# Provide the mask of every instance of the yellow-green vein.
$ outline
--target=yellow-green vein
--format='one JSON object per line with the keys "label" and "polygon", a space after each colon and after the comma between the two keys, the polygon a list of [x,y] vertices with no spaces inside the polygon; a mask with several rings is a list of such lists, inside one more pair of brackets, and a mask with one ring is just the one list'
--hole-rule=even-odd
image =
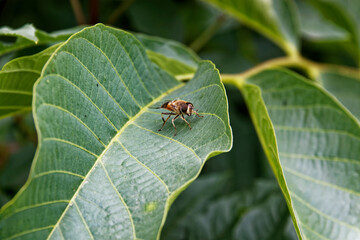
{"label": "yellow-green vein", "polygon": [[85,220],[75,200],[74,203],[74,204],[77,211],[81,219],[84,224],[84,225],[88,232],[90,237],[94,240],[93,234],[91,232],[88,225]]}
{"label": "yellow-green vein", "polygon": [[55,174],[57,173],[70,175],[78,177],[84,179],[85,177],[79,174],[74,173],[69,171],[61,170],[52,170],[50,171],[43,172],[36,174],[37,175],[33,176],[33,179],[48,175]]}
{"label": "yellow-green vein", "polygon": [[303,128],[287,126],[279,125],[274,125],[274,127],[276,130],[293,131],[303,132],[314,133],[332,133],[336,134],[343,135],[360,140],[360,137],[349,132],[335,129],[331,129],[315,128]]}
{"label": "yellow-green vein", "polygon": [[71,112],[66,109],[63,108],[57,105],[55,105],[47,103],[43,103],[39,106],[43,105],[55,108],[60,110],[61,111],[62,111],[70,115],[74,118],[90,131],[99,142],[105,147],[106,147],[106,146],[96,134],[87,126],[84,122]]}
{"label": "yellow-green vein", "polygon": [[122,77],[113,64],[108,57],[102,50],[102,49],[90,42],[88,39],[82,38],[83,39],[88,42],[100,51],[106,59],[107,59],[111,66],[112,67],[119,78],[120,80],[121,81],[128,92],[129,94],[137,105],[141,108],[142,107],[135,98],[133,94],[131,92],[128,87],[125,83]]}
{"label": "yellow-green vein", "polygon": [[133,239],[135,240],[136,238],[136,232],[134,223],[132,214],[131,213],[129,207],[124,200],[120,193],[117,189],[110,177],[101,159],[100,162],[100,163],[109,181],[109,182],[118,196],[120,200],[123,204],[128,214],[130,222],[132,227],[133,233]]}
{"label": "yellow-green vein", "polygon": [[296,154],[281,152],[279,152],[280,157],[291,158],[300,158],[306,160],[316,160],[325,161],[340,162],[354,164],[360,164],[360,160],[344,158],[334,157],[313,156],[310,155]]}
{"label": "yellow-green vein", "polygon": [[9,240],[22,236],[35,232],[45,230],[53,227],[55,225],[51,225],[47,226],[38,228],[36,228],[29,230],[21,232],[17,234],[16,234],[4,239],[5,240]]}
{"label": "yellow-green vein", "polygon": [[193,149],[178,141],[174,139],[158,133],[151,130],[143,127],[134,123],[131,123],[135,126],[139,128],[149,132],[151,133],[159,136],[174,142],[186,148],[191,151],[198,160],[199,160],[199,161],[201,165],[202,161],[198,155],[197,155]]}
{"label": "yellow-green vein", "polygon": [[64,210],[48,237],[48,239],[51,237],[55,229],[59,224],[62,220],[70,206],[71,202],[75,201],[75,198],[80,195],[78,194],[80,190],[80,189],[84,186],[85,182],[84,180],[92,173],[96,166],[99,161],[102,165],[101,159],[105,153],[106,153],[109,148],[116,140],[128,126],[145,112],[147,111],[150,106],[161,99],[168,94],[183,86],[185,84],[178,84],[178,85],[160,95],[155,99],[150,102],[145,106],[135,115],[127,121],[124,125],[112,139],[95,162],[91,169],[90,169],[82,182],[77,189],[66,208]]}
{"label": "yellow-green vein", "polygon": [[81,146],[69,141],[63,139],[57,138],[53,138],[53,137],[51,138],[44,138],[43,141],[53,141],[65,143],[80,149],[90,154],[91,155],[95,156],[93,157],[98,157],[98,155],[96,155],[96,154]]}
{"label": "yellow-green vein", "polygon": [[169,194],[170,192],[167,185],[165,183],[155,172],[143,163],[141,162],[130,153],[118,139],[117,140],[117,141],[128,155],[132,158],[142,166],[146,169],[162,183],[166,189]]}
{"label": "yellow-green vein", "polygon": [[61,52],[67,53],[76,59],[83,67],[84,68],[90,73],[95,80],[103,89],[112,100],[119,108],[129,119],[130,117],[127,113],[121,106],[108,91],[100,82],[98,78],[86,67],[84,63],[79,60],[75,55],[67,51],[63,51]]}
{"label": "yellow-green vein", "polygon": [[318,237],[319,237],[324,240],[331,240],[329,239],[317,232],[312,229],[307,225],[304,223],[300,221],[298,222],[309,231]]}
{"label": "yellow-green vein", "polygon": [[322,212],[318,209],[314,207],[297,195],[293,192],[289,191],[291,195],[291,197],[295,199],[299,202],[307,207],[321,216],[334,222],[344,226],[346,227],[354,230],[360,232],[360,229],[357,227],[348,223],[341,221],[326,214]]}
{"label": "yellow-green vein", "polygon": [[334,189],[351,194],[355,195],[359,197],[360,197],[360,192],[356,192],[349,189],[343,187],[319,180],[304,174],[298,172],[294,170],[287,167],[283,166],[284,171],[285,171],[291,174],[308,181],[311,182],[324,186]]}
{"label": "yellow-green vein", "polygon": [[23,211],[25,211],[29,209],[35,208],[52,204],[61,203],[69,203],[69,200],[56,200],[54,201],[50,201],[37,204],[35,204],[23,207],[16,209],[13,213],[12,211],[9,215],[5,215],[5,217],[1,219],[3,221],[8,218],[14,215]]}
{"label": "yellow-green vein", "polygon": [[83,94],[85,98],[87,98],[92,105],[101,113],[113,128],[117,131],[119,130],[115,127],[115,126],[102,111],[91,99],[91,98],[76,85],[70,81],[70,80],[63,76],[58,74],[50,74],[47,76],[57,76],[59,77],[70,84],[71,85],[81,93]]}

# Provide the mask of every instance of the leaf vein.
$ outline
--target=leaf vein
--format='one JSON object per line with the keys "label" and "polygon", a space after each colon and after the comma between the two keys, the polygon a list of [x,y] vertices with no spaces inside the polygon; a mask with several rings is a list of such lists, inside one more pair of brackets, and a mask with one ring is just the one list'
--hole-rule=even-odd
{"label": "leaf vein", "polygon": [[95,157],[99,157],[99,156],[87,149],[70,141],[64,140],[65,139],[55,138],[44,138],[43,141],[55,141],[65,143],[80,149],[86,152]]}
{"label": "leaf vein", "polygon": [[106,146],[94,132],[80,119],[75,115],[71,112],[66,109],[65,109],[60,106],[47,103],[43,103],[42,105],[43,105],[51,107],[56,108],[70,115],[74,118],[81,124],[86,127],[103,146],[106,147]]}
{"label": "leaf vein", "polygon": [[146,169],[162,183],[166,189],[167,192],[170,193],[169,189],[168,188],[168,187],[163,180],[164,179],[161,179],[159,175],[158,175],[151,169],[146,165],[145,164],[141,162],[130,153],[128,149],[126,149],[124,145],[117,139],[117,141],[129,156],[132,158],[142,166]]}
{"label": "leaf vein", "polygon": [[42,172],[38,174],[37,174],[33,177],[34,179],[37,178],[44,176],[58,173],[70,175],[78,177],[84,179],[85,177],[79,174],[74,173],[69,171],[61,170],[52,170],[50,171]]}
{"label": "leaf vein", "polygon": [[305,128],[295,127],[280,125],[274,125],[274,128],[277,129],[287,131],[296,131],[314,133],[335,133],[341,135],[343,135],[354,138],[358,140],[360,140],[360,137],[354,134],[350,133],[346,131],[334,129],[315,128]]}
{"label": "leaf vein", "polygon": [[[138,76],[139,81],[145,90],[151,97],[153,100],[154,98],[154,96],[149,92],[144,83],[141,77],[140,76],[138,71],[134,64],[134,63],[131,57],[130,58],[130,54],[123,44],[118,39],[118,38],[111,33],[110,34],[114,36],[116,40],[122,48],[128,57],[132,66],[133,66],[134,71],[135,71],[137,76]],[[153,78],[148,68],[147,64],[144,64],[146,69],[147,69],[151,78]],[[144,63],[146,62],[142,57],[142,59]],[[157,84],[156,81],[154,82]],[[160,88],[158,87],[157,85],[158,88],[159,90]]]}
{"label": "leaf vein", "polygon": [[0,73],[1,74],[6,73],[10,73],[27,72],[34,73],[40,75],[41,73],[41,71],[36,70],[32,69],[28,69],[16,68],[18,69],[10,70],[2,70]]}
{"label": "leaf vein", "polygon": [[50,225],[48,226],[37,228],[32,229],[21,232],[16,234],[4,239],[4,240],[8,240],[16,238],[22,236],[35,232],[44,230],[50,228],[54,227],[54,225]]}
{"label": "leaf vein", "polygon": [[119,72],[117,70],[110,59],[109,58],[102,50],[102,49],[97,46],[89,41],[88,39],[82,38],[83,39],[88,42],[100,51],[106,59],[107,59],[111,66],[114,70],[128,92],[131,97],[134,101],[140,108],[142,107],[135,98],[133,94],[131,92],[128,87],[125,83]]}
{"label": "leaf vein", "polygon": [[24,95],[28,95],[32,96],[32,92],[26,91],[17,90],[9,89],[0,89],[0,93],[6,93],[15,94]]}
{"label": "leaf vein", "polygon": [[[178,84],[178,85],[170,89],[157,97],[157,98],[150,102],[145,106],[135,115],[127,121],[113,138],[106,148],[103,151],[85,177],[85,179],[92,173],[95,168],[96,164],[100,161],[102,165],[101,159],[108,149],[112,144],[131,123],[140,116],[146,111],[148,110],[149,106],[153,105],[154,103],[158,101],[166,95],[170,93],[183,86],[185,84]],[[82,188],[85,183],[85,181],[83,181],[79,186],[75,193],[70,201],[70,202],[74,200],[76,196],[82,197],[79,194],[80,189]],[[70,205],[69,203],[68,205],[58,220],[55,226],[56,227],[61,221],[63,217],[68,209]],[[55,228],[53,228],[48,237],[48,240],[51,236]]]}
{"label": "leaf vein", "polygon": [[282,152],[279,152],[279,155],[284,157],[291,158],[299,158],[307,160],[317,160],[326,161],[341,162],[355,164],[360,164],[360,161],[358,160],[345,158],[333,157],[324,157],[307,155],[299,154],[294,154]]}
{"label": "leaf vein", "polygon": [[100,162],[105,173],[110,183],[114,190],[117,194],[120,200],[123,204],[129,216],[129,220],[130,220],[133,232],[133,239],[135,240],[136,238],[136,234],[135,227],[132,214],[131,213],[129,207],[124,200],[120,193],[117,189],[110,177],[101,159]]}
{"label": "leaf vein", "polygon": [[81,219],[84,224],[85,228],[87,229],[88,233],[92,240],[93,238],[94,240],[94,237],[90,230],[88,225],[85,220],[75,200],[74,202],[75,208],[76,208],[79,215]]}
{"label": "leaf vein", "polygon": [[69,203],[69,200],[57,200],[53,201],[50,201],[37,204],[35,204],[31,205],[16,209],[14,212],[12,212],[8,215],[3,218],[2,217],[2,222],[3,221],[8,218],[14,215],[27,210],[30,209],[39,207],[53,204],[60,203]]}
{"label": "leaf vein", "polygon": [[348,223],[341,221],[328,215],[323,212],[322,212],[313,206],[311,205],[303,199],[297,195],[293,192],[289,191],[292,197],[293,197],[299,201],[301,203],[307,207],[321,216],[334,222],[344,226],[348,228],[350,228],[355,230],[359,232],[360,232],[360,229],[357,227]]}
{"label": "leaf vein", "polygon": [[30,108],[31,110],[31,107],[27,106],[0,106],[0,109],[21,109]]}
{"label": "leaf vein", "polygon": [[104,90],[107,94],[112,100],[119,108],[129,119],[131,117],[128,114],[122,107],[114,98],[106,88],[102,85],[97,77],[86,67],[84,63],[73,54],[67,51],[62,51],[66,53],[67,53],[73,57],[88,71],[96,81]]}
{"label": "leaf vein", "polygon": [[360,193],[343,187],[330,183],[320,180],[314,178],[304,174],[298,172],[290,168],[283,166],[283,168],[286,172],[291,173],[291,174],[308,181],[311,182],[331,188],[344,192],[346,192],[353,195],[360,196]]}
{"label": "leaf vein", "polygon": [[288,110],[305,109],[320,108],[329,109],[344,115],[344,112],[333,106],[328,104],[309,104],[307,105],[285,105],[287,106],[281,105],[268,105],[265,107],[269,110]]}
{"label": "leaf vein", "polygon": [[76,85],[70,81],[70,80],[63,76],[59,74],[50,74],[47,76],[51,76],[51,75],[60,77],[62,79],[67,82],[74,87],[87,98],[90,103],[101,113],[113,128],[117,131],[119,130],[115,127],[115,126],[102,111],[91,99],[91,98]]}
{"label": "leaf vein", "polygon": [[198,160],[199,160],[199,161],[201,165],[202,161],[201,159],[196,153],[193,149],[178,141],[172,138],[170,138],[166,136],[153,131],[149,129],[143,127],[134,123],[131,123],[135,126],[139,128],[149,132],[151,133],[167,139],[176,143],[186,148],[191,151]]}
{"label": "leaf vein", "polygon": [[326,240],[330,240],[331,239],[327,238],[323,235],[317,232],[312,229],[306,224],[300,221],[299,222],[300,224],[306,228],[306,229],[322,239]]}

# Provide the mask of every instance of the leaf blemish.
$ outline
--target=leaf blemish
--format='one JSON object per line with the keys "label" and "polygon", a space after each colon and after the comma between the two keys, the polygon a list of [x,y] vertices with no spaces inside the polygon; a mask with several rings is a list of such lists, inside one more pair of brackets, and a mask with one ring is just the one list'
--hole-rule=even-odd
{"label": "leaf blemish", "polygon": [[157,203],[155,202],[150,202],[146,204],[145,207],[145,212],[150,212],[154,211],[157,207]]}

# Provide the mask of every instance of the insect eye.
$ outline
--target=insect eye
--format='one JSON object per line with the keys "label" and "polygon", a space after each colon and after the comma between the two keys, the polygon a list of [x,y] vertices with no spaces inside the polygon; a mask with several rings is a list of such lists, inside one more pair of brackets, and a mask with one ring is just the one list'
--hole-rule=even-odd
{"label": "insect eye", "polygon": [[169,102],[169,101],[166,102],[161,105],[161,108],[166,108]]}
{"label": "insect eye", "polygon": [[187,110],[188,106],[187,105],[183,105],[182,108],[182,112],[184,112],[184,114]]}

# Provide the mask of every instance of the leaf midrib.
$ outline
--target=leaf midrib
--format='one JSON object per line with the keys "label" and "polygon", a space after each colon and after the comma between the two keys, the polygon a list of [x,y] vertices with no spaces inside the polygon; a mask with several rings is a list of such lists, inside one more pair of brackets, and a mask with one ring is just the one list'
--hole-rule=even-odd
{"label": "leaf midrib", "polygon": [[76,197],[91,173],[92,173],[95,168],[95,167],[101,160],[103,156],[107,151],[109,148],[118,138],[130,124],[131,124],[139,117],[148,110],[150,106],[162,99],[163,97],[176,90],[180,88],[185,84],[181,83],[160,95],[154,99],[149,103],[142,108],[139,112],[128,120],[119,130],[96,160],[91,168],[77,189],[73,196],[70,200],[67,206],[64,210],[62,214],[54,226],[47,239],[50,239],[54,231],[62,220],[69,208],[75,200]]}

